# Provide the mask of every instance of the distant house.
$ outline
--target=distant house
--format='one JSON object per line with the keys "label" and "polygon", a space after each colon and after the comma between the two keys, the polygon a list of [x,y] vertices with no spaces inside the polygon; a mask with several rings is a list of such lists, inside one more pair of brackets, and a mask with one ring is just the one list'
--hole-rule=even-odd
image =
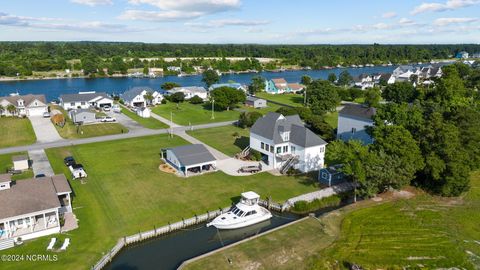
{"label": "distant house", "polygon": [[338,184],[344,181],[345,177],[344,173],[339,169],[343,166],[341,164],[337,165],[336,165],[325,168],[323,168],[319,170],[318,179],[320,183],[326,185],[330,186]]}
{"label": "distant house", "polygon": [[339,111],[338,120],[337,135],[337,139],[340,139],[344,141],[355,140],[359,140],[366,144],[371,144],[373,140],[366,130],[366,127],[374,125],[372,117],[376,114],[376,108],[371,108],[363,105],[355,104],[346,104],[343,109]]}
{"label": "distant house", "polygon": [[216,171],[216,159],[204,145],[200,144],[191,144],[193,145],[188,145],[176,147],[172,148],[162,149],[162,156],[165,161],[187,177],[192,175],[201,173],[206,172]]}
{"label": "distant house", "polygon": [[298,115],[288,116],[284,116],[278,113],[268,113],[267,115],[257,120],[250,130],[250,148],[261,153],[263,161],[268,165],[284,173],[293,167],[303,172],[307,172],[321,169],[324,164],[325,148],[327,144],[324,140],[307,128],[301,120]]}
{"label": "distant house", "polygon": [[73,123],[80,124],[92,123],[97,122],[96,116],[95,112],[89,109],[75,109],[77,110],[73,110],[69,111],[69,116],[71,119]]}
{"label": "distant house", "polygon": [[306,86],[297,83],[293,83],[289,84],[284,78],[275,78],[277,79],[266,80],[265,85],[265,90],[267,93],[274,94],[292,93],[296,93],[303,90]]}
{"label": "distant house", "polygon": [[147,107],[139,107],[137,108],[136,109],[136,114],[141,117],[144,118],[150,118],[151,116],[151,110]]}
{"label": "distant house", "polygon": [[469,57],[469,53],[465,51],[460,51],[462,52],[458,52],[455,57],[459,59],[468,59]]}
{"label": "distant house", "polygon": [[29,158],[27,155],[18,155],[12,157],[12,161],[14,166],[14,170],[19,170],[21,171],[30,169]]}
{"label": "distant house", "polygon": [[392,76],[396,77],[396,78],[403,74],[410,72],[410,73],[414,73],[416,69],[412,66],[408,65],[403,65],[401,66],[396,67],[392,73]]}
{"label": "distant house", "polygon": [[220,84],[214,84],[210,86],[208,90],[211,91],[218,88],[223,87],[228,87],[243,91],[244,92],[248,91],[247,90],[247,86],[243,85],[239,83],[222,83]]}
{"label": "distant house", "polygon": [[375,83],[380,84],[382,83],[382,81],[386,82],[386,84],[391,84],[395,83],[395,78],[392,74],[386,73],[385,74],[381,74],[381,75],[377,82]]}
{"label": "distant house", "polygon": [[193,86],[189,86],[191,87],[176,87],[171,89],[166,92],[171,95],[172,94],[180,92],[184,94],[185,95],[185,99],[189,99],[195,96],[198,96],[204,100],[207,100],[208,96],[208,94],[207,90],[203,87]]}
{"label": "distant house", "polygon": [[[4,109],[0,111],[0,115],[10,116],[42,116],[44,112],[48,112],[48,106],[44,95],[34,95],[31,94],[27,95],[16,95],[4,97],[0,97],[0,104]],[[15,112],[10,112],[6,109],[12,104],[15,108]]]}
{"label": "distant house", "polygon": [[373,76],[366,74],[361,74],[360,76],[354,79],[355,87],[357,87],[363,90],[370,88],[372,88],[375,86],[375,82]]}
{"label": "distant house", "polygon": [[175,66],[168,66],[167,69],[168,71],[175,72],[181,72],[181,67]]}
{"label": "distant house", "polygon": [[[149,105],[154,105],[161,104],[162,98],[163,100],[163,95],[159,92],[154,90],[149,87],[134,87],[129,90],[123,93],[121,97],[124,102],[124,104],[130,107],[145,107]],[[151,93],[153,98],[151,101],[146,99],[145,97],[147,93]]]}
{"label": "distant house", "polygon": [[267,107],[267,101],[264,99],[258,98],[251,96],[247,96],[246,98],[245,105],[248,106],[255,108],[263,108]]}
{"label": "distant house", "polygon": [[82,109],[97,108],[99,109],[105,107],[112,107],[113,101],[106,93],[102,92],[98,93],[94,92],[80,92],[77,94],[66,94],[60,96],[60,104],[65,110]]}
{"label": "distant house", "polygon": [[470,57],[473,58],[480,58],[480,53],[475,53]]}
{"label": "distant house", "polygon": [[438,78],[442,77],[443,74],[441,66],[437,66],[429,65],[430,66],[422,67],[420,70],[420,75],[419,77],[423,79]]}
{"label": "distant house", "polygon": [[61,226],[60,221],[63,214],[68,213],[72,211],[71,202],[71,197],[72,190],[67,180],[64,175],[57,175],[50,177],[45,177],[12,182],[8,175],[0,175],[0,206],[0,241],[2,241],[2,247],[6,248],[13,247],[13,242],[18,238],[25,240],[36,238],[52,234],[59,233]]}

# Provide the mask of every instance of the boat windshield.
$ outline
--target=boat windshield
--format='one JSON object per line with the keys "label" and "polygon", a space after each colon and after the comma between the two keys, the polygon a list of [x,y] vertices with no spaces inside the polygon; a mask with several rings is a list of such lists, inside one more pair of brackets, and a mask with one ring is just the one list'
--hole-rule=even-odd
{"label": "boat windshield", "polygon": [[244,213],[245,212],[241,210],[235,206],[234,205],[231,209],[231,212],[235,214],[236,216],[241,217]]}

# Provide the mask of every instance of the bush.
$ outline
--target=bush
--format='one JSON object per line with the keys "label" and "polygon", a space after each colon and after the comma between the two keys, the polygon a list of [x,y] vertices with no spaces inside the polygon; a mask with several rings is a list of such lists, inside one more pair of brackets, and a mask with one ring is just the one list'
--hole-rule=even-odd
{"label": "bush", "polygon": [[306,213],[318,210],[319,209],[327,207],[332,207],[340,205],[340,204],[342,200],[342,196],[341,194],[337,194],[332,196],[320,199],[316,199],[311,202],[303,201],[299,201],[295,202],[292,211],[296,213]]}
{"label": "bush", "polygon": [[242,114],[241,112],[239,119],[238,124],[241,128],[245,128],[253,126],[253,125],[257,120],[263,116],[261,113],[257,112],[243,112]]}
{"label": "bush", "polygon": [[169,96],[169,100],[172,102],[177,103],[183,102],[185,100],[185,96],[184,93],[180,92],[176,92],[178,93],[175,93]]}
{"label": "bush", "polygon": [[161,100],[161,104],[166,104],[167,102],[167,98],[166,100],[165,98]]}
{"label": "bush", "polygon": [[190,99],[189,102],[192,104],[202,104],[204,102],[202,98],[201,98],[197,95],[196,95]]}
{"label": "bush", "polygon": [[262,157],[261,153],[258,151],[251,149],[250,151],[249,158],[250,160],[255,161],[261,161]]}

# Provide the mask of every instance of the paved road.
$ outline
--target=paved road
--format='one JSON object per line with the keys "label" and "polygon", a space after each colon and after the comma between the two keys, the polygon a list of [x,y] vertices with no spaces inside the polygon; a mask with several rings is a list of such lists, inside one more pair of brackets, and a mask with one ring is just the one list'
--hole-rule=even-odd
{"label": "paved road", "polygon": [[47,176],[52,176],[55,174],[54,173],[47,156],[44,150],[40,149],[41,150],[32,150],[28,151],[28,155],[30,159],[32,162],[32,168],[35,176],[36,175],[40,174],[44,174]]}
{"label": "paved road", "polygon": [[[71,140],[63,140],[52,142],[38,142],[34,144],[26,146],[20,146],[0,149],[0,154],[5,154],[9,153],[22,152],[33,150],[45,149],[68,146],[73,145],[78,145],[99,142],[132,138],[154,135],[170,133],[170,129],[166,129],[154,130],[146,129],[133,132],[97,137],[88,138]],[[205,124],[201,125],[192,126],[192,128],[188,127],[179,127],[173,129],[174,134],[183,131],[193,129],[202,129],[222,126],[231,125],[237,121],[228,121],[226,122],[222,122]]]}
{"label": "paved road", "polygon": [[31,122],[33,128],[37,138],[37,142],[43,143],[48,142],[60,141],[63,140],[58,133],[52,122],[51,122],[49,118],[45,118],[41,116],[32,116],[28,118]]}
{"label": "paved road", "polygon": [[[115,118],[119,124],[120,124],[128,128],[130,132],[135,132],[139,130],[145,130],[146,128],[141,125],[137,122],[133,120],[127,116],[121,113],[108,112],[107,115]],[[127,109],[123,108],[121,108],[125,110]]]}
{"label": "paved road", "polygon": [[167,119],[152,112],[151,114],[151,118],[152,117],[170,126],[171,127],[175,128],[176,127],[181,127],[181,125],[179,125]]}

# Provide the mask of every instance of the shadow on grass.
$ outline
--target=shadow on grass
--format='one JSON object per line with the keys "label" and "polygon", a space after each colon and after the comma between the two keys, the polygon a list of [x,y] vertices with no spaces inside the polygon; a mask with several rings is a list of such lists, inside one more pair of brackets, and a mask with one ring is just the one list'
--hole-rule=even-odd
{"label": "shadow on grass", "polygon": [[231,202],[232,205],[238,203],[240,201],[241,197],[242,196],[235,196],[230,198]]}
{"label": "shadow on grass", "polygon": [[236,138],[234,142],[234,145],[240,148],[241,149],[245,149],[249,144],[249,137],[241,136],[240,138]]}
{"label": "shadow on grass", "polygon": [[313,172],[306,173],[302,174],[298,174],[293,176],[299,183],[304,185],[307,186],[316,187],[320,187],[319,183],[317,179],[318,172],[315,171]]}

